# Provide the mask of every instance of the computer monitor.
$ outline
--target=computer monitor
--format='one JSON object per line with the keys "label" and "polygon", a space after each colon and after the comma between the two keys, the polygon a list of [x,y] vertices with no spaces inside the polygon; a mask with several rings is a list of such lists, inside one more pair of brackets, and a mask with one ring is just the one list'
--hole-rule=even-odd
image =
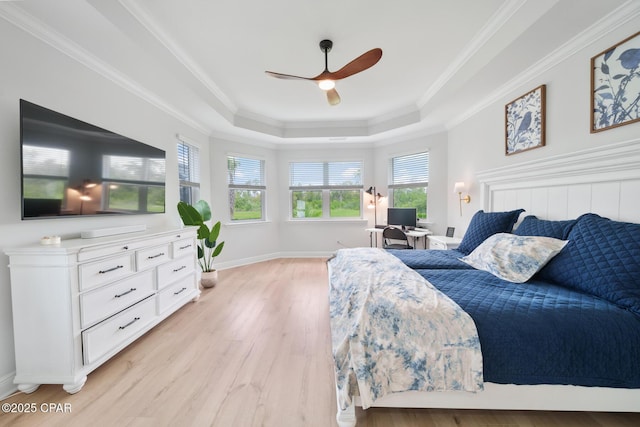
{"label": "computer monitor", "polygon": [[415,228],[417,221],[417,208],[388,208],[387,223],[389,225],[397,226],[401,226],[403,230]]}

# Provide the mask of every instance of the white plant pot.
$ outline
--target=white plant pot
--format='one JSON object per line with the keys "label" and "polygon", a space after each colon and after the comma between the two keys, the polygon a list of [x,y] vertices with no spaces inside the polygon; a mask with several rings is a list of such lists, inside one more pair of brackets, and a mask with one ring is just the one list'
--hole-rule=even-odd
{"label": "white plant pot", "polygon": [[203,288],[210,288],[215,287],[218,281],[218,273],[217,269],[212,271],[206,272],[202,272],[201,274],[201,278],[200,283]]}

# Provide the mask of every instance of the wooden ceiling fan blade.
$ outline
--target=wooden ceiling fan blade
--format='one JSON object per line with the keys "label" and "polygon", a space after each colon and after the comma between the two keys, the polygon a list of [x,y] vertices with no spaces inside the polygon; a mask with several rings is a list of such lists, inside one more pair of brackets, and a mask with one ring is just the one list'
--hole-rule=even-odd
{"label": "wooden ceiling fan blade", "polygon": [[332,80],[337,80],[345,78],[365,70],[376,64],[382,58],[382,50],[379,48],[375,48],[363,54],[350,62],[337,71],[329,73]]}
{"label": "wooden ceiling fan blade", "polygon": [[341,99],[335,88],[326,91],[327,99],[330,105],[334,106],[339,104],[341,101]]}
{"label": "wooden ceiling fan blade", "polygon": [[310,78],[298,76],[279,73],[269,71],[265,71],[266,74],[273,77],[281,79],[298,80],[314,80],[314,78]]}

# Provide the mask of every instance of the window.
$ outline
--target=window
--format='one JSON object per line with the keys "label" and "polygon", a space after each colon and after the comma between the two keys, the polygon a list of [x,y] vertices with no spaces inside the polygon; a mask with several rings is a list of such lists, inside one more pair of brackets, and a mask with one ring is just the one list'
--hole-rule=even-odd
{"label": "window", "polygon": [[362,161],[345,161],[343,162],[295,162],[290,165],[291,218],[358,218],[362,216],[361,210],[362,180]]}
{"label": "window", "polygon": [[164,185],[165,169],[165,158],[160,159],[141,157],[108,155],[104,155],[102,161],[102,169],[105,198],[103,209],[110,210],[138,212],[165,212],[165,189]]}
{"label": "window", "polygon": [[429,177],[429,155],[428,151],[409,155],[394,157],[390,160],[390,167],[391,171],[390,175],[391,181],[389,185],[391,202],[393,207],[404,207],[417,208],[417,218],[427,218],[427,193]]}
{"label": "window", "polygon": [[69,170],[69,151],[61,149],[23,145],[23,171],[24,175],[23,184],[24,197],[28,199],[52,199],[63,200],[68,182]]}
{"label": "window", "polygon": [[264,207],[265,196],[266,190],[264,174],[265,164],[264,160],[233,156],[227,156],[228,178],[230,219],[234,221],[251,220],[264,220],[265,216]]}
{"label": "window", "polygon": [[179,140],[178,147],[178,161],[179,183],[180,201],[190,204],[193,204],[200,199],[200,160],[198,148]]}

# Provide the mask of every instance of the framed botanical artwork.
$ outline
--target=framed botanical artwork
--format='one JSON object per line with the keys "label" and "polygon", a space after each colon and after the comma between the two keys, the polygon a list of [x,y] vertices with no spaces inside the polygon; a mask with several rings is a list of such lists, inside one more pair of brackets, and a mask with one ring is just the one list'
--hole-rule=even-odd
{"label": "framed botanical artwork", "polygon": [[546,85],[542,85],[512,101],[505,106],[505,141],[506,155],[509,155],[528,150],[540,147],[545,145],[545,99]]}
{"label": "framed botanical artwork", "polygon": [[591,133],[597,132],[639,121],[640,117],[640,32],[638,32],[601,53],[591,59]]}

